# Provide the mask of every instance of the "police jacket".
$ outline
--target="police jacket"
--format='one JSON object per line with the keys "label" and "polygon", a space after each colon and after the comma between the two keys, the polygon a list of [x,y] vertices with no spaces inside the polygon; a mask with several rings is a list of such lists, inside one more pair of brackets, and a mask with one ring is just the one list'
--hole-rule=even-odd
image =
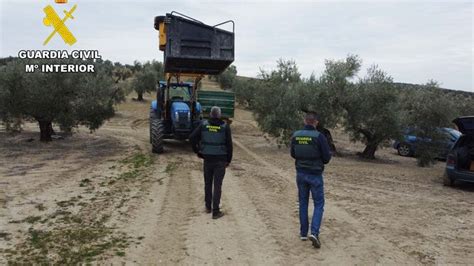
{"label": "police jacket", "polygon": [[213,161],[223,161],[230,163],[232,159],[233,151],[233,147],[230,127],[222,119],[208,119],[210,120],[205,120],[194,130],[190,136],[190,140],[192,145],[193,151],[201,156],[206,160]]}
{"label": "police jacket", "polygon": [[291,155],[295,160],[295,166],[298,172],[317,175],[321,175],[324,170],[324,164],[327,164],[331,160],[331,155],[328,143],[325,136],[316,130],[315,127],[309,125],[305,125],[304,129],[294,132],[291,141]]}

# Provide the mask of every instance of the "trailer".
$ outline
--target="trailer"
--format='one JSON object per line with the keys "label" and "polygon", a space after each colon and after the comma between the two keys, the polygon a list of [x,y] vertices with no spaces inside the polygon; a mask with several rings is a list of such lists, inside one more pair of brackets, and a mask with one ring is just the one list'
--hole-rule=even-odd
{"label": "trailer", "polygon": [[227,120],[234,117],[235,95],[233,92],[219,91],[213,91],[199,90],[197,93],[197,99],[200,104],[200,107],[202,111],[203,118],[209,118],[210,109],[214,106],[220,106],[222,113],[222,117]]}

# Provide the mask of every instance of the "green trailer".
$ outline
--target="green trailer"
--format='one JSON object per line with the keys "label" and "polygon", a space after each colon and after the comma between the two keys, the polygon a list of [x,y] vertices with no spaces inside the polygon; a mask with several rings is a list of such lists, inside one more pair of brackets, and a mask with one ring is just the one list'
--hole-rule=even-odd
{"label": "green trailer", "polygon": [[208,118],[210,111],[213,106],[217,106],[221,108],[222,114],[222,118],[229,119],[234,117],[234,111],[235,95],[233,92],[219,91],[211,91],[199,90],[197,96],[197,101],[201,104],[202,112],[204,118]]}

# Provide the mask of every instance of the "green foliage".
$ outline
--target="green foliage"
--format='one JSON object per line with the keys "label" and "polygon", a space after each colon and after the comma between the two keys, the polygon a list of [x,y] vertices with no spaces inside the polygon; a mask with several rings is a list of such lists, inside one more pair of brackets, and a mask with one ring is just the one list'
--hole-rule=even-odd
{"label": "green foliage", "polygon": [[114,115],[114,104],[124,99],[118,88],[114,87],[114,83],[111,77],[111,65],[110,61],[90,63],[95,65],[95,73],[43,73],[39,72],[25,73],[25,64],[76,64],[83,63],[76,60],[14,60],[0,68],[0,117],[4,121],[17,117],[36,120],[39,124],[41,132],[41,140],[46,141],[51,140],[52,128],[52,123],[58,123],[62,128],[68,131],[82,124],[92,130],[99,128],[105,120]]}
{"label": "green foliage", "polygon": [[[326,60],[324,73],[318,78],[312,75],[307,79],[302,78],[294,61],[278,60],[276,69],[269,71],[262,71],[257,79],[247,79],[240,77],[235,80],[232,87],[239,103],[252,110],[261,129],[273,136],[282,144],[287,144],[292,132],[302,126],[303,109],[315,111],[322,117],[320,123],[323,127],[332,128],[341,124],[353,141],[362,141],[366,146],[360,156],[374,159],[377,148],[393,139],[399,138],[402,131],[408,127],[417,127],[421,138],[439,139],[437,128],[451,125],[451,120],[460,115],[474,115],[473,95],[469,93],[446,90],[442,90],[435,84],[419,85],[394,83],[389,75],[375,67],[370,68],[366,78],[354,80],[360,69],[362,61],[358,56],[350,55],[342,60]],[[426,145],[422,144],[418,156],[421,165],[429,165],[433,160],[437,145]]]}
{"label": "green foliage", "polygon": [[148,67],[148,65],[151,65],[151,67],[157,74],[159,79],[164,79],[164,67],[162,62],[159,62],[155,60],[150,61],[152,62],[148,62],[143,66]]}
{"label": "green foliage", "polygon": [[26,85],[26,79],[23,66],[16,60],[12,60],[10,61],[6,61],[4,65],[0,67],[0,117],[3,123],[9,128],[12,123],[14,123],[14,118],[21,115],[21,111],[24,107],[25,104],[23,100],[26,96],[26,92],[24,88]]}
{"label": "green foliage", "polygon": [[326,61],[327,68],[323,76],[317,80],[313,75],[308,79],[302,79],[295,62],[279,60],[276,69],[268,72],[262,70],[258,79],[238,80],[234,85],[237,101],[246,105],[254,112],[257,121],[262,130],[277,138],[279,144],[288,144],[292,132],[302,127],[303,121],[303,109],[315,111],[321,116],[321,125],[325,127],[334,127],[341,118],[342,108],[342,100],[336,95],[343,95],[348,83],[347,79],[351,78],[360,65],[356,56],[351,56],[344,61]]}
{"label": "green foliage", "polygon": [[333,104],[333,98],[330,90],[325,89],[323,84],[319,81],[315,81],[309,80],[302,85],[298,90],[297,97],[298,97],[297,102],[300,109],[313,111],[319,114],[320,118],[320,125],[326,127],[332,128],[339,122],[341,115],[341,108],[337,105]]}
{"label": "green foliage", "polygon": [[333,100],[335,104],[339,105],[344,104],[340,102],[345,98],[343,96],[347,88],[351,83],[350,79],[351,79],[357,74],[360,69],[362,62],[358,56],[354,55],[348,55],[346,59],[340,60],[325,60],[325,70],[321,78],[321,82],[326,89],[330,90],[333,95]]}
{"label": "green foliage", "polygon": [[254,104],[254,100],[256,96],[256,91],[258,88],[260,80],[254,79],[253,79],[236,78],[232,86],[232,89],[235,94],[236,100],[238,103],[244,106],[251,108]]}
{"label": "green foliage", "polygon": [[151,92],[155,91],[156,86],[159,81],[164,78],[163,66],[161,62],[154,61],[150,62],[147,62],[143,65],[135,60],[134,73],[135,71],[135,78],[131,85],[137,94],[138,96],[137,101],[143,101],[143,94],[147,92]]}
{"label": "green foliage", "polygon": [[[98,215],[91,217],[86,217],[88,215],[76,214],[63,210],[58,210],[40,222],[41,217],[37,216],[30,216],[20,222],[30,223],[25,240],[19,242],[12,248],[2,250],[3,254],[8,261],[8,264],[47,265],[69,265],[88,264],[106,254],[111,254],[112,251],[121,252],[128,247],[130,243],[129,238],[125,233],[116,231],[115,228],[105,226],[110,216],[104,215]],[[50,221],[47,230],[40,229],[34,224],[38,222],[43,223],[48,220]]]}
{"label": "green foliage", "polygon": [[136,73],[142,70],[143,66],[142,63],[136,60],[135,60],[132,66],[130,66],[131,69],[133,73]]}
{"label": "green foliage", "polygon": [[299,101],[306,109],[315,111],[320,114],[321,124],[325,127],[333,128],[340,122],[345,112],[345,102],[347,99],[346,95],[352,85],[350,81],[359,70],[362,62],[356,55],[349,55],[346,59],[340,60],[325,60],[325,70],[318,81],[313,74],[306,82],[308,89],[300,94],[300,99]]}
{"label": "green foliage", "polygon": [[123,165],[129,169],[121,173],[115,180],[130,180],[139,178],[143,178],[147,176],[145,171],[153,162],[153,157],[150,156],[150,154],[145,154],[138,152],[120,161]]}
{"label": "green foliage", "polygon": [[254,112],[255,117],[262,130],[277,138],[280,144],[287,144],[293,131],[301,126],[301,121],[302,113],[298,107],[298,91],[304,85],[300,77],[301,76],[294,61],[287,61],[279,60],[277,69],[270,72],[261,71],[260,76],[260,80],[254,82],[255,90],[255,96],[252,103],[251,108]]}
{"label": "green foliage", "polygon": [[421,141],[418,146],[416,155],[419,166],[429,166],[435,162],[435,157],[439,154],[442,149],[442,142],[446,136],[441,133],[438,128],[451,126],[451,122],[455,117],[459,116],[459,109],[456,107],[457,103],[444,95],[442,91],[438,89],[438,84],[432,81],[424,85],[424,90],[413,91],[409,93],[410,98],[404,97],[403,109],[404,117],[403,122],[405,126],[413,129],[418,138],[432,141],[426,142]]}
{"label": "green foliage", "polygon": [[361,141],[366,144],[366,147],[360,155],[365,158],[373,159],[376,151],[380,144],[387,140],[397,138],[399,134],[400,122],[399,108],[397,98],[397,93],[393,85],[392,78],[375,66],[369,69],[366,77],[347,89],[344,98],[345,119],[343,124],[346,132],[348,132],[353,141]]}
{"label": "green foliage", "polygon": [[133,73],[129,68],[122,66],[118,65],[118,66],[116,65],[113,70],[112,73],[115,83],[117,83],[121,81],[124,81],[129,78],[133,75]]}
{"label": "green foliage", "polygon": [[121,161],[121,163],[134,165],[133,166],[133,168],[136,168],[147,167],[151,165],[153,161],[153,157],[149,157],[151,156],[149,154],[145,154],[138,152],[127,158]]}
{"label": "green foliage", "polygon": [[5,251],[10,264],[51,264],[72,265],[90,263],[96,258],[112,250],[118,250],[115,252],[124,252],[117,249],[125,249],[129,244],[126,235],[113,235],[112,230],[99,223],[91,226],[82,224],[73,228],[64,227],[46,231],[30,228],[28,231],[28,242],[22,244],[22,253],[18,254],[11,250]]}
{"label": "green foliage", "polygon": [[[19,133],[23,130],[22,129],[23,120],[21,115],[19,115],[15,117],[12,116],[8,113],[3,113],[5,114],[0,114],[1,120],[0,122],[4,124],[5,126],[6,132],[13,133]],[[1,95],[0,98],[2,97]]]}
{"label": "green foliage", "polygon": [[464,116],[473,115],[474,113],[474,94],[470,94],[472,95],[453,95],[453,102],[456,103],[456,108],[459,115],[460,116]]}
{"label": "green foliage", "polygon": [[143,101],[143,94],[147,92],[153,92],[157,83],[158,82],[156,73],[150,69],[144,69],[136,74],[134,82],[132,84],[133,87],[138,96],[137,100],[139,101]]}
{"label": "green foliage", "polygon": [[237,69],[235,65],[232,65],[228,67],[224,72],[217,76],[217,80],[219,83],[222,89],[226,90],[231,88],[233,84],[237,74]]}
{"label": "green foliage", "polygon": [[280,83],[293,84],[301,81],[301,75],[296,64],[295,60],[290,60],[286,61],[280,58],[277,62],[277,68],[269,72],[263,71],[265,70],[260,70],[260,76],[263,80],[270,81],[276,83]]}

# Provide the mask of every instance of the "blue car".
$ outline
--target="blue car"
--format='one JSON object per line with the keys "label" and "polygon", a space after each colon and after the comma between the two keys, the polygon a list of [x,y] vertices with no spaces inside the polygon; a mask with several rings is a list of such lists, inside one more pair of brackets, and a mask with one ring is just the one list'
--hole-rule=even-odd
{"label": "blue car", "polygon": [[[417,147],[420,142],[423,141],[431,142],[431,140],[424,140],[416,136],[413,129],[406,129],[401,140],[398,140],[393,143],[393,147],[397,150],[399,155],[404,156],[415,156]],[[439,154],[437,157],[440,159],[446,159],[449,150],[453,147],[455,143],[461,135],[461,132],[451,128],[439,128],[440,132],[443,133],[447,137],[443,141],[440,146],[443,147],[439,150]]]}
{"label": "blue car", "polygon": [[452,122],[455,123],[462,135],[456,142],[453,147],[449,152],[447,158],[445,175],[444,176],[444,184],[448,186],[453,186],[456,181],[462,181],[474,183],[474,116],[466,116],[457,118]]}

